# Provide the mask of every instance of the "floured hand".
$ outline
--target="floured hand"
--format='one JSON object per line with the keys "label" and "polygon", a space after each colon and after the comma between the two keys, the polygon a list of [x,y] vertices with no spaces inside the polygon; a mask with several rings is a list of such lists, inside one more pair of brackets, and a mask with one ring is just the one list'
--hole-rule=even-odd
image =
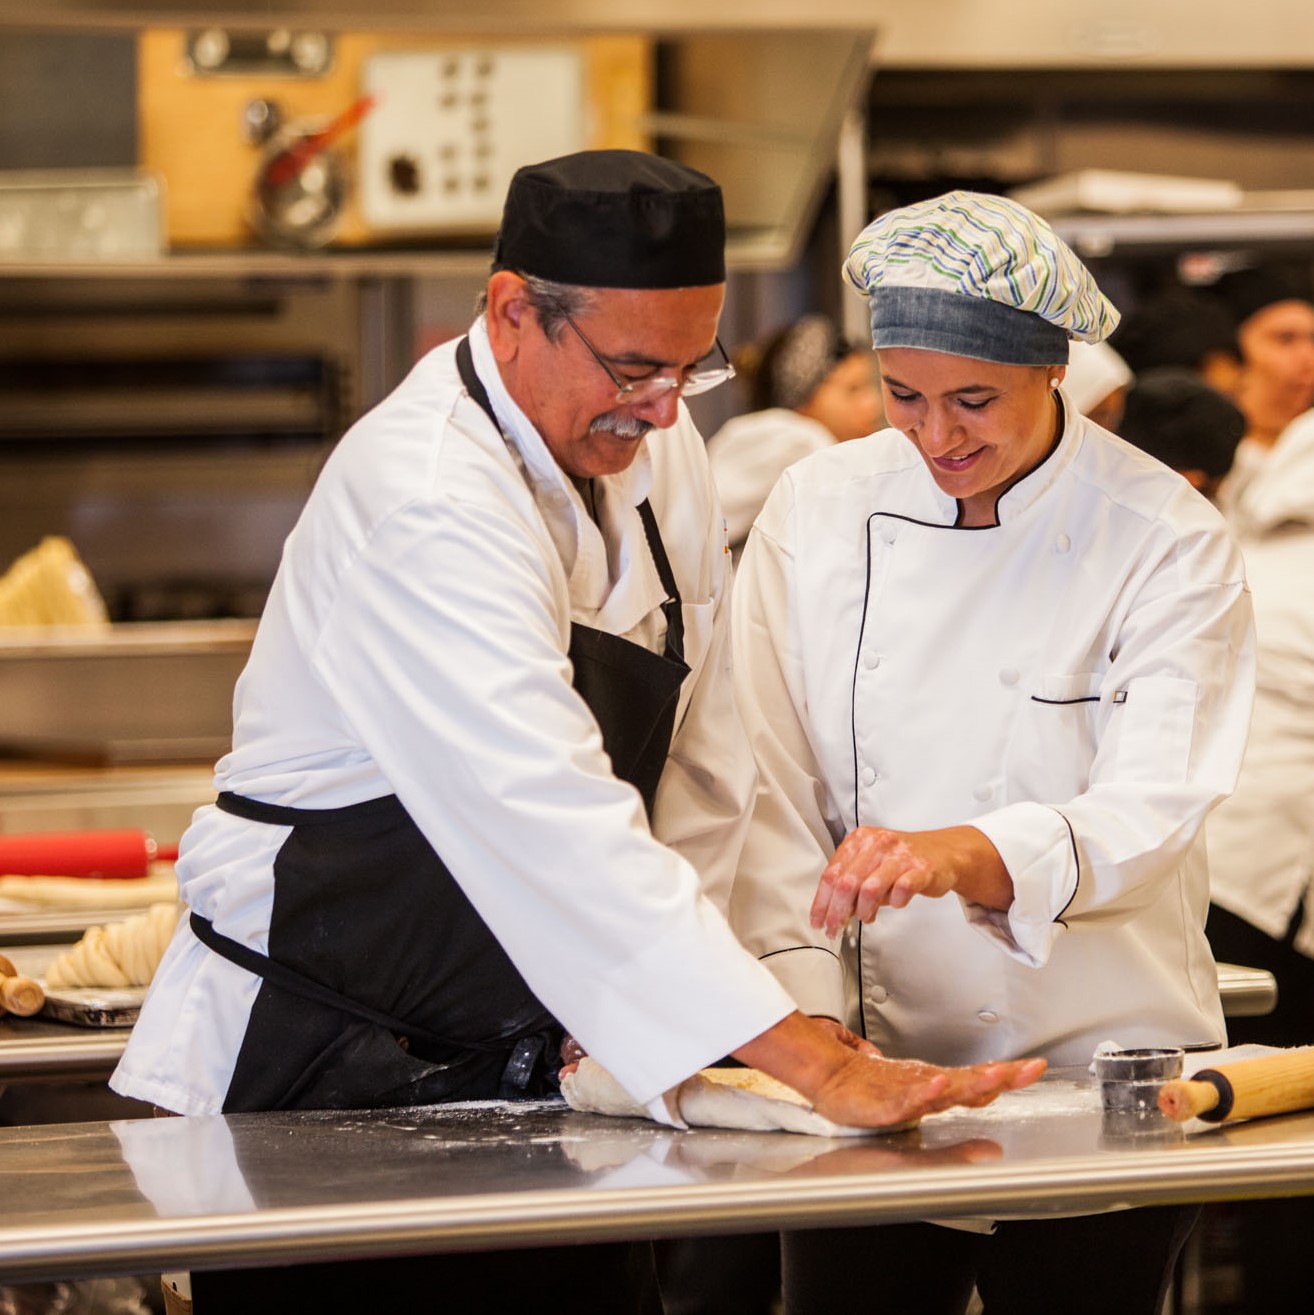
{"label": "floured hand", "polygon": [[[674,1101],[683,1120],[693,1127],[713,1127],[757,1131],[786,1131],[821,1136],[848,1137],[900,1131],[916,1124],[916,1119],[882,1127],[838,1125],[816,1111],[801,1094],[757,1069],[741,1068],[706,1068],[678,1085]],[[563,1072],[560,1090],[573,1109],[616,1116],[649,1118],[647,1109],[631,1097],[609,1072],[588,1057]]]}
{"label": "floured hand", "polygon": [[896,1060],[855,1053],[815,1092],[814,1107],[824,1115],[838,1122],[866,1126],[881,1126],[901,1122],[958,1105],[977,1106],[988,1104],[1002,1093],[1030,1085],[1046,1071],[1044,1059],[993,1062],[964,1068],[947,1068],[915,1060]]}

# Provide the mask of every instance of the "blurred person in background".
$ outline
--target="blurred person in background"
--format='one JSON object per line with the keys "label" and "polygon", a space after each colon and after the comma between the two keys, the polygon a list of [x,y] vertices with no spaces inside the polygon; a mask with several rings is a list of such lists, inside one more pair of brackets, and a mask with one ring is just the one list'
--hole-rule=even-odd
{"label": "blurred person in background", "polygon": [[1242,365],[1232,396],[1248,420],[1246,434],[1237,451],[1233,469],[1220,491],[1218,500],[1226,512],[1269,456],[1283,431],[1293,420],[1314,405],[1314,290],[1307,270],[1269,263],[1225,273],[1211,288],[1232,316]]}
{"label": "blurred person in background", "polygon": [[819,314],[805,316],[750,348],[736,360],[749,382],[749,413],[732,418],[708,440],[707,451],[726,522],[730,548],[737,555],[758,512],[781,472],[795,461],[832,445],[876,432],[883,420],[872,350],[847,342],[831,319]]}
{"label": "blurred person in background", "polygon": [[1181,368],[1192,372],[1220,393],[1233,398],[1239,386],[1241,359],[1233,318],[1216,297],[1186,286],[1170,285],[1153,292],[1128,311],[1109,341],[1136,376],[1160,368]]}
{"label": "blurred person in background", "polygon": [[1127,393],[1119,435],[1172,468],[1211,501],[1216,497],[1221,480],[1227,475],[1247,423],[1239,407],[1188,369],[1166,367],[1148,370],[1139,376]]}
{"label": "blurred person in background", "polygon": [[1116,433],[1121,420],[1128,391],[1133,381],[1133,372],[1121,355],[1105,342],[1087,343],[1074,340],[1070,343],[1068,369],[1063,382],[1064,390],[1079,412],[1103,428]]}

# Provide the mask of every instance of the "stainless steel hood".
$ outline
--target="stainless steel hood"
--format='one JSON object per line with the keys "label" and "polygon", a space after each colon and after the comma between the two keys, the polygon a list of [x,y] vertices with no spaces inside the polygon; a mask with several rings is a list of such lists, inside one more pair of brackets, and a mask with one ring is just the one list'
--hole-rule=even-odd
{"label": "stainless steel hood", "polygon": [[367,17],[370,27],[449,33],[515,34],[589,32],[640,32],[664,37],[700,32],[843,29],[880,31],[880,60],[892,66],[1007,68],[1080,66],[1201,67],[1302,67],[1314,64],[1314,8],[1305,0],[1265,0],[1262,4],[1239,5],[1233,0],[999,0],[723,0],[713,7],[700,0],[670,0],[658,7],[636,0],[378,0],[363,8],[357,0],[40,0],[0,0],[0,26],[39,27],[264,26],[358,29]]}
{"label": "stainless steel hood", "polygon": [[231,0],[211,4],[188,0],[45,0],[36,18],[30,7],[0,0],[0,42],[9,28],[104,34],[176,27],[193,31],[217,26],[234,33],[284,29],[332,34],[364,31],[495,43],[530,38],[580,38],[629,31],[651,36],[656,54],[656,95],[633,126],[662,153],[711,174],[725,189],[730,261],[735,269],[781,269],[793,265],[811,232],[819,205],[836,173],[843,125],[861,121],[860,108],[868,83],[874,34],[858,0],[823,0],[822,14],[803,18],[786,6],[757,5],[750,17],[713,9],[681,0],[665,8],[657,31],[650,14],[626,0],[615,5],[589,0],[560,5],[531,0],[381,0],[364,15],[358,3],[329,0]]}
{"label": "stainless steel hood", "polygon": [[151,26],[288,26],[334,30],[397,29],[454,34],[542,34],[636,32],[661,36],[693,32],[830,28],[871,29],[877,7],[882,13],[889,5],[874,6],[871,0],[819,0],[814,4],[791,0],[725,0],[714,7],[696,0],[668,0],[659,7],[636,0],[451,0],[380,0],[364,8],[357,0],[44,0],[36,10],[28,0],[0,0],[0,23],[32,28],[64,26],[138,29]]}

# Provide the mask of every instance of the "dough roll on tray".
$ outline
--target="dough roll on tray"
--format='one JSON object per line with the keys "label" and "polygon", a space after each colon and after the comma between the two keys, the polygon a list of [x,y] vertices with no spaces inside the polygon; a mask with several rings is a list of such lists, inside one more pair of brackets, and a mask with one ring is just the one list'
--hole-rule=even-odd
{"label": "dough roll on tray", "polygon": [[114,923],[89,928],[78,942],[51,962],[45,973],[46,986],[52,991],[80,987],[131,987],[148,985],[173,934],[178,919],[178,904],[158,902],[143,912]]}

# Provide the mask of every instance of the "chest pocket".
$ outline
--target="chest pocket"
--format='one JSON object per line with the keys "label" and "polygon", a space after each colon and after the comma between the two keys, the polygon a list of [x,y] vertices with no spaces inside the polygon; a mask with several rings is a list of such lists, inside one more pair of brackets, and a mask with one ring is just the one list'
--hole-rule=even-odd
{"label": "chest pocket", "polygon": [[1006,778],[1011,782],[1011,799],[1026,799],[1044,803],[1060,803],[1087,789],[1101,732],[1113,703],[1100,700],[1101,672],[1036,676],[1020,691],[1017,711],[1008,746]]}

